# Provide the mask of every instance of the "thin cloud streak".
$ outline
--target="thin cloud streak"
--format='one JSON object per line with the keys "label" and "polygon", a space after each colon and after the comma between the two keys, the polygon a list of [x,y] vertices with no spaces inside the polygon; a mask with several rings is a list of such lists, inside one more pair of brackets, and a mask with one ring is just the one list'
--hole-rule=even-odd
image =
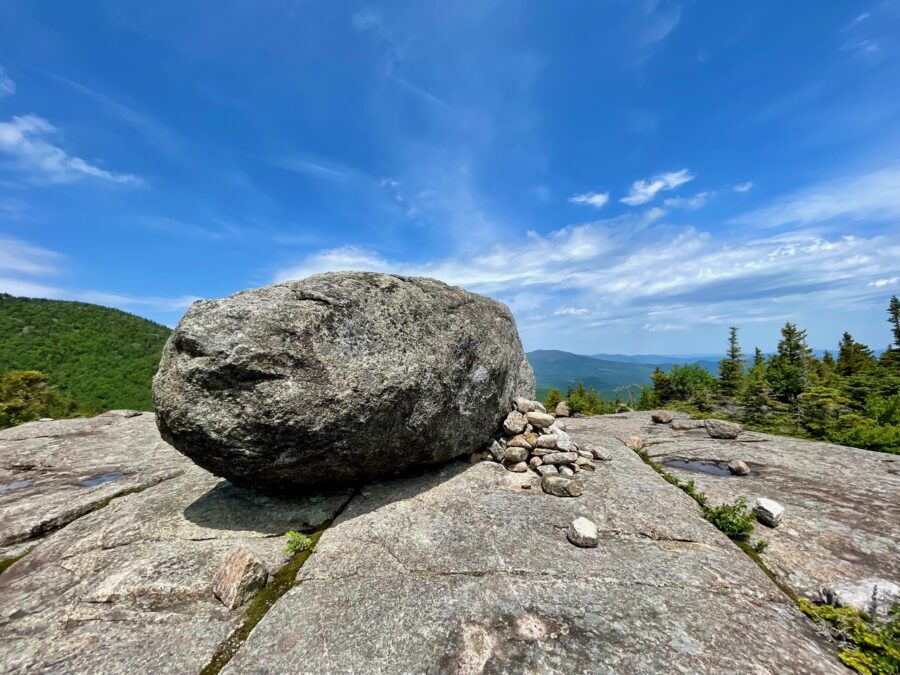
{"label": "thin cloud streak", "polygon": [[734,224],[772,228],[789,225],[803,226],[842,219],[850,222],[871,221],[887,221],[900,218],[900,167],[896,166],[827,182],[797,191],[778,200],[774,204],[739,216],[730,221]]}
{"label": "thin cloud streak", "polygon": [[609,200],[610,196],[608,192],[604,193],[590,192],[571,195],[568,200],[570,203],[582,205],[589,205],[599,209],[603,207]]}
{"label": "thin cloud streak", "polygon": [[143,182],[137,176],[109,171],[90,163],[79,157],[70,155],[47,139],[56,132],[55,127],[43,118],[35,115],[14,116],[10,122],[0,122],[0,152],[11,157],[21,170],[49,183],[70,183],[86,177],[90,177],[121,184],[137,184]]}
{"label": "thin cloud streak", "polygon": [[0,65],[0,97],[16,94],[16,84],[7,73],[4,68]]}
{"label": "thin cloud streak", "polygon": [[642,179],[634,181],[628,196],[621,198],[620,202],[633,206],[642,205],[654,199],[659,192],[674,189],[693,180],[695,176],[687,169],[659,174],[648,179]]}

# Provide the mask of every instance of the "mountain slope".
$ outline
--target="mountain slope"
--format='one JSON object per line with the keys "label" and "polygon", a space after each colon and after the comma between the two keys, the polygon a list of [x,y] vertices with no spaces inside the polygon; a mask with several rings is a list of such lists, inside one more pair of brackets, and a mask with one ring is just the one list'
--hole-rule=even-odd
{"label": "mountain slope", "polygon": [[603,360],[556,350],[535,350],[526,355],[534,370],[540,397],[553,387],[558,388],[564,393],[567,387],[582,382],[588,387],[593,386],[603,397],[612,398],[618,393],[625,398],[629,390],[639,393],[641,385],[650,385],[650,377],[656,366],[655,364],[631,363]]}
{"label": "mountain slope", "polygon": [[171,331],[167,327],[119,310],[78,302],[21,298],[0,293],[0,373],[16,370],[38,370],[46,373],[63,394],[73,399],[81,406],[96,410],[123,408],[152,410],[151,381],[159,360],[162,348]]}

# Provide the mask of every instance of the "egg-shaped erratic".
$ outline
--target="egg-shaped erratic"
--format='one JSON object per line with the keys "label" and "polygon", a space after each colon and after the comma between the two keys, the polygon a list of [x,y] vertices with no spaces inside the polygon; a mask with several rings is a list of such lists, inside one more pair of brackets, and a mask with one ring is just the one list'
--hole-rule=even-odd
{"label": "egg-shaped erratic", "polygon": [[241,292],[219,300],[197,301],[192,305],[167,341],[153,387],[158,426],[164,439],[203,468],[240,486],[266,491],[326,490],[361,484],[475,451],[489,440],[512,409],[515,396],[534,398],[534,377],[523,350],[511,311],[499,302],[429,278],[362,272],[333,272]]}

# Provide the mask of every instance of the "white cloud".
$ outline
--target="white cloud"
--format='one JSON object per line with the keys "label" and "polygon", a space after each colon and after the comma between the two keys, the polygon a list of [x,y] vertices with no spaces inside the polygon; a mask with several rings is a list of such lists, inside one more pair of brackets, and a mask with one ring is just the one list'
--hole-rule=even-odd
{"label": "white cloud", "polygon": [[[300,278],[316,272],[357,269],[416,276],[430,276],[515,304],[520,326],[541,325],[547,315],[590,316],[597,327],[626,324],[648,331],[674,330],[685,325],[686,312],[692,317],[690,324],[734,321],[735,315],[754,317],[759,322],[801,311],[818,302],[835,310],[857,311],[862,302],[878,300],[877,281],[900,276],[900,232],[880,235],[825,237],[811,231],[731,241],[691,228],[679,228],[663,223],[647,223],[646,214],[625,216],[561,229],[543,236],[532,232],[469,256],[450,257],[425,263],[391,260],[374,251],[353,247],[320,251],[279,272],[276,280]],[[510,260],[526,260],[528,265],[510,265]]]}
{"label": "white cloud", "polygon": [[16,90],[16,84],[9,76],[3,67],[0,65],[0,97],[15,94]]}
{"label": "white cloud", "polygon": [[677,4],[660,10],[658,1],[654,0],[646,6],[646,13],[649,19],[642,32],[641,41],[643,45],[652,45],[665,39],[679,24],[681,17],[681,6]]}
{"label": "white cloud", "polygon": [[827,222],[840,218],[844,223],[867,220],[884,221],[900,218],[900,167],[890,167],[861,175],[847,177],[800,190],[776,201],[773,205],[744,214],[734,219],[732,223],[765,227],[777,227],[787,225],[807,225]]}
{"label": "white cloud", "polygon": [[376,271],[389,273],[396,272],[399,268],[373,252],[357,246],[346,246],[319,251],[308,256],[300,265],[279,271],[275,280],[279,281],[304,278],[313,274],[329,271]]}
{"label": "white cloud", "polygon": [[300,157],[279,157],[262,160],[271,165],[285,170],[305,174],[314,177],[335,180],[343,180],[348,178],[353,174],[352,170],[346,167],[334,164],[328,164],[320,160],[316,160]]}
{"label": "white cloud", "polygon": [[869,282],[869,286],[879,288],[896,284],[900,281],[900,277],[894,276],[895,277],[879,279]]}
{"label": "white cloud", "polygon": [[663,173],[646,180],[642,179],[635,181],[632,185],[629,195],[619,200],[623,203],[633,206],[641,205],[650,201],[660,192],[670,190],[693,180],[695,176],[687,169]]}
{"label": "white cloud", "polygon": [[183,311],[198,297],[187,295],[173,298],[127,295],[91,290],[66,289],[53,284],[51,279],[60,275],[63,271],[60,266],[64,259],[62,255],[54,251],[35,246],[20,240],[0,235],[0,292],[19,296],[74,300],[126,308],[142,308],[165,312]]}
{"label": "white cloud", "polygon": [[667,332],[679,330],[684,330],[686,326],[667,323],[655,324],[647,323],[643,325],[643,330],[650,332]]}
{"label": "white cloud", "polygon": [[849,42],[841,46],[841,51],[850,51],[865,54],[872,54],[877,53],[880,49],[880,45],[876,41],[869,39],[865,39],[857,41]]}
{"label": "white cloud", "polygon": [[748,181],[743,183],[735,184],[732,189],[736,192],[741,193],[746,193],[750,191],[753,187],[753,181]]}
{"label": "white cloud", "polygon": [[576,194],[570,196],[568,200],[570,203],[584,205],[591,205],[598,209],[603,207],[609,200],[609,193],[586,192],[588,193]]}
{"label": "white cloud", "polygon": [[673,208],[681,208],[689,210],[697,210],[704,206],[713,193],[705,191],[696,194],[690,197],[678,197],[668,198],[664,200],[664,205]]}
{"label": "white cloud", "polygon": [[863,12],[857,16],[850,22],[842,28],[839,32],[843,32],[859,24],[869,18],[870,14],[869,12]]}
{"label": "white cloud", "polygon": [[32,245],[16,239],[0,236],[0,275],[5,277],[9,275],[46,276],[57,273],[57,265],[61,257],[58,253]]}
{"label": "white cloud", "polygon": [[0,122],[0,152],[11,156],[21,169],[34,174],[42,180],[57,183],[69,183],[85,177],[96,178],[116,183],[129,184],[141,183],[140,179],[134,175],[111,172],[88,162],[81,158],[67,154],[64,150],[46,139],[57,130],[47,120],[34,115],[14,116],[10,122]]}

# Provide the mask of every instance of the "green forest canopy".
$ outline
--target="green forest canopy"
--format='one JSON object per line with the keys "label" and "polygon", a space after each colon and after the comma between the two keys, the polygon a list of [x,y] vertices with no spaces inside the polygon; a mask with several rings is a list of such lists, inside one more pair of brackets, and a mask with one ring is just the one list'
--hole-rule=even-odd
{"label": "green forest canopy", "polygon": [[159,361],[162,349],[171,331],[165,326],[119,310],[80,302],[23,298],[0,293],[0,375],[14,371],[39,371],[49,376],[49,381],[62,396],[72,400],[81,412],[92,413],[113,409],[152,410],[151,382]]}
{"label": "green forest canopy", "polygon": [[[782,327],[776,353],[766,356],[757,347],[750,359],[744,354],[739,343],[737,327],[730,327],[726,355],[720,362],[718,378],[698,364],[673,365],[668,372],[658,367],[651,376],[653,387],[643,387],[640,399],[629,401],[630,406],[640,410],[667,408],[685,411],[698,416],[715,416],[738,421],[755,430],[822,440],[855,447],[900,454],[900,300],[893,296],[887,311],[892,343],[880,356],[845,332],[837,346],[836,356],[827,350],[819,359],[806,342],[806,331],[789,321]],[[623,403],[605,401],[594,388],[580,384],[577,388],[569,386],[566,396],[571,412],[602,414],[616,411]],[[553,407],[564,397],[557,388],[547,394],[546,407]]]}

